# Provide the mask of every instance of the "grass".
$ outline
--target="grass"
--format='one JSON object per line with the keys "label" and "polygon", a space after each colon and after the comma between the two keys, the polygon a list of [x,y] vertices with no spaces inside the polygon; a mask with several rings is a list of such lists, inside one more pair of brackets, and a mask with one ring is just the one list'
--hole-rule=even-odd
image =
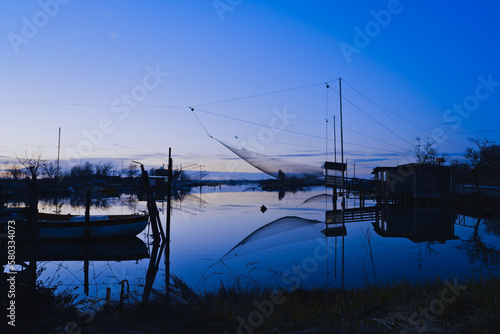
{"label": "grass", "polygon": [[[413,283],[402,281],[343,291],[339,289],[324,289],[283,291],[278,295],[270,289],[249,289],[224,287],[215,292],[200,294],[196,293],[177,277],[173,277],[170,298],[162,291],[155,291],[147,303],[142,303],[138,300],[121,306],[118,302],[112,302],[93,316],[79,316],[69,294],[55,295],[54,290],[38,287],[36,302],[44,305],[34,306],[30,312],[39,313],[23,327],[30,333],[65,333],[64,326],[74,322],[82,333],[236,333],[327,333],[496,333],[500,325],[500,308],[498,297],[500,290],[500,278],[495,276],[461,278],[455,283],[460,286],[454,296],[449,287],[456,282],[447,283],[439,278]],[[418,313],[426,308],[428,312],[427,317]],[[75,329],[66,329],[66,333],[78,333]],[[34,298],[26,295],[19,298]]]}

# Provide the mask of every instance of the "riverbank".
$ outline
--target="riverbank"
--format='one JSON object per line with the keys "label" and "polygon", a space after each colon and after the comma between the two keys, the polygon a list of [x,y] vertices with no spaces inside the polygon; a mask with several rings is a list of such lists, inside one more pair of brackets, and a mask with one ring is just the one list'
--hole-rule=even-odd
{"label": "riverbank", "polygon": [[173,278],[170,300],[164,292],[155,291],[147,303],[141,303],[140,296],[132,296],[122,305],[116,301],[96,303],[90,313],[82,312],[81,305],[74,304],[70,291],[55,295],[55,290],[38,286],[34,293],[26,287],[19,287],[16,299],[18,316],[16,330],[20,333],[77,333],[79,329],[83,333],[436,333],[496,333],[500,325],[500,304],[498,300],[500,281],[498,276],[445,279],[437,278],[423,282],[411,283],[404,281],[370,286],[366,288],[343,291],[339,289],[325,289],[285,291],[275,290],[246,290],[234,288],[223,288],[214,293],[196,294],[179,279]]}

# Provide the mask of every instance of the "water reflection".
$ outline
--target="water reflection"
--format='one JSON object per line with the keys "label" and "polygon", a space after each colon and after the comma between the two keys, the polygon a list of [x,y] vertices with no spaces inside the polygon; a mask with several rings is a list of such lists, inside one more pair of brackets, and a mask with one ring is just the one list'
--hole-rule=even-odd
{"label": "water reflection", "polygon": [[500,262],[500,251],[493,245],[484,241],[485,238],[479,233],[479,226],[484,225],[489,226],[484,230],[487,232],[493,231],[498,237],[498,227],[500,226],[499,221],[492,219],[487,219],[477,218],[473,220],[472,231],[467,239],[462,240],[462,242],[458,247],[462,252],[468,256],[470,261],[479,264],[481,268],[486,267],[487,269],[497,267]]}
{"label": "water reflection", "polygon": [[[329,211],[325,215],[325,221],[313,220],[295,216],[284,216],[258,228],[238,243],[203,273],[203,280],[218,279],[224,284],[243,284],[250,285],[307,287],[333,285],[339,287],[343,285],[345,268],[346,281],[350,286],[360,285],[359,282],[379,281],[380,277],[387,279],[405,276],[413,279],[416,272],[427,272],[429,267],[423,262],[448,261],[441,269],[446,270],[448,265],[458,261],[458,256],[449,254],[450,247],[444,245],[451,241],[452,247],[457,247],[471,261],[471,271],[484,269],[497,270],[500,263],[499,239],[495,239],[492,243],[485,242],[480,227],[481,223],[487,227],[482,231],[489,231],[496,236],[500,235],[497,221],[477,219],[468,238],[460,238],[455,232],[458,215],[453,209],[445,207],[419,207],[409,208],[393,205],[378,207],[376,206]],[[331,196],[320,194],[304,201],[298,206],[302,207],[319,200],[331,200]],[[389,239],[404,239],[408,240],[400,250],[389,244],[396,244]],[[400,263],[394,269],[387,266],[389,262]],[[391,256],[390,262],[382,259]],[[375,232],[375,236],[370,233],[371,229]],[[345,255],[343,249],[344,245],[346,249]]]}
{"label": "water reflection", "polygon": [[[131,238],[109,239],[102,239],[94,238],[89,242],[78,240],[38,239],[40,240],[26,239],[16,239],[16,261],[24,262],[37,261],[82,261],[86,260],[93,261],[120,261],[144,259],[149,257],[148,249],[145,243],[140,239],[136,237]],[[7,245],[3,245],[4,250],[2,258],[2,263],[6,263]]]}
{"label": "water reflection", "polygon": [[454,232],[454,223],[457,217],[450,208],[407,208],[395,206],[387,206],[380,209],[380,218],[373,224],[375,232],[383,237],[397,237],[406,238],[416,243],[421,242],[437,242],[443,244],[450,240],[458,239]]}
{"label": "water reflection", "polygon": [[[13,271],[17,272],[18,281],[23,281],[32,288],[36,285],[37,273],[44,271],[48,263],[59,263],[59,268],[56,272],[52,274],[52,281],[55,277],[60,268],[64,268],[62,263],[67,263],[66,268],[73,268],[78,267],[78,263],[83,261],[83,286],[85,295],[89,296],[90,274],[90,263],[95,268],[96,263],[105,262],[105,263],[127,261],[138,261],[149,257],[148,249],[145,243],[140,239],[136,237],[125,237],[127,238],[105,239],[94,238],[89,241],[81,240],[50,239],[43,239],[33,238],[16,240],[16,250],[15,261],[16,265],[12,265],[7,256],[7,243],[2,243],[2,257],[0,261],[5,275]],[[78,274],[77,272],[82,270],[68,269],[75,278]],[[96,276],[94,272],[94,282],[101,273]]]}
{"label": "water reflection", "polygon": [[[48,199],[39,199],[38,204],[38,208],[40,212],[50,212],[59,214],[65,212],[71,212],[78,209],[84,209],[86,204],[86,199],[85,194],[78,193],[68,197],[56,197]],[[114,206],[122,204],[122,199],[122,197],[118,197],[92,196],[90,204],[91,210],[102,210],[104,211]],[[124,198],[134,197],[134,195],[123,195]],[[123,204],[127,204],[130,202],[126,201]],[[133,201],[129,204],[133,206]]]}
{"label": "water reflection", "polygon": [[[90,205],[92,211],[106,211],[118,207],[125,208],[132,212],[137,212],[141,202],[145,202],[145,199],[135,194],[122,194],[119,196],[92,196]],[[74,195],[65,197],[58,197],[39,199],[38,208],[40,212],[61,213],[71,213],[85,208],[86,202],[85,194],[75,193]],[[172,198],[172,206],[180,210],[193,214],[199,212],[203,212],[203,207],[209,204],[199,196],[175,191]],[[163,197],[155,199],[164,207],[166,201]],[[24,203],[20,207],[27,206]],[[12,207],[13,205],[8,205]]]}
{"label": "water reflection", "polygon": [[[344,263],[346,287],[362,286],[374,282],[385,282],[404,277],[415,280],[437,275],[445,277],[481,270],[498,270],[499,262],[500,226],[494,217],[471,218],[456,214],[454,210],[447,208],[405,208],[393,206],[375,207],[375,203],[367,200],[367,207],[362,209],[354,206],[360,202],[352,194],[348,201],[348,208],[344,213],[346,220],[345,227],[338,218],[343,212],[325,210],[332,207],[333,196],[325,193],[324,189],[285,195],[280,201],[277,195],[242,186],[217,189],[194,189],[191,194],[184,194],[172,203],[172,273],[185,280],[191,288],[203,290],[214,290],[222,285],[249,287],[256,286],[281,286],[289,288],[298,285],[305,288],[320,286],[342,287],[342,245],[345,245]],[[137,292],[147,298],[154,288],[164,288],[166,263],[161,258],[165,245],[149,246],[150,259],[136,265],[132,262],[112,262],[113,272],[106,266],[100,266],[96,256],[91,260],[90,271],[95,270],[95,277],[118,277],[107,280],[113,284],[124,280],[139,281]],[[123,195],[110,200],[107,208],[92,210],[127,211],[145,210],[145,203],[136,195]],[[48,200],[40,204],[45,212],[60,210],[65,213],[71,211],[71,198],[64,198],[57,201]],[[82,257],[75,256],[75,260],[68,266],[67,277],[82,276]],[[167,210],[162,210],[163,198],[158,203],[163,221]],[[49,264],[50,269],[57,265],[55,257]],[[259,210],[263,204],[269,209],[264,213]],[[148,243],[148,234],[139,236]],[[98,295],[102,298],[101,286]]]}

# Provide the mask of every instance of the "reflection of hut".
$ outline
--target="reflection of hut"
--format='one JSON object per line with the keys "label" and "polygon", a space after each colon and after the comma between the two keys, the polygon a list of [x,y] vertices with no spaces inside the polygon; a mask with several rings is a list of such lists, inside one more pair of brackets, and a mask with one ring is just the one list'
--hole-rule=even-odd
{"label": "reflection of hut", "polygon": [[446,199],[451,196],[453,189],[453,180],[452,169],[447,166],[427,165],[414,163],[410,164],[400,165],[396,167],[376,167],[372,172],[375,176],[375,180],[379,182],[380,188],[380,194],[382,198],[391,201],[398,201],[412,199],[416,201],[420,199],[432,200],[441,199]]}
{"label": "reflection of hut", "polygon": [[406,208],[387,206],[381,210],[381,219],[377,219],[376,223],[373,223],[376,233],[384,237],[404,237],[414,242],[427,242],[436,241],[443,243],[448,240],[459,239],[454,233],[454,216],[450,209],[444,208]]}

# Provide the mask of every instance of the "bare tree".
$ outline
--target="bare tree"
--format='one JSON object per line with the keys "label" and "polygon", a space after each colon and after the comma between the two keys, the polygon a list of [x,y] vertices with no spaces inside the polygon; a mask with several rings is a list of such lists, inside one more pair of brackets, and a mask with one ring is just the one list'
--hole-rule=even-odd
{"label": "bare tree", "polygon": [[35,151],[29,152],[26,149],[23,154],[19,155],[16,154],[16,157],[19,162],[26,170],[31,177],[32,180],[36,180],[40,167],[42,167],[45,162],[45,159],[43,159],[43,154],[40,148],[37,148]]}
{"label": "bare tree", "polygon": [[473,143],[476,147],[466,147],[465,161],[468,167],[479,192],[479,177],[481,177],[482,181],[488,184],[496,184],[499,182],[500,168],[500,145],[498,145],[493,141],[485,138],[479,139],[469,138],[469,141]]}
{"label": "bare tree", "polygon": [[427,164],[432,165],[436,164],[436,158],[438,154],[437,150],[434,146],[437,141],[427,138],[424,143],[420,144],[420,138],[417,138],[417,143],[415,147],[415,153],[417,157],[417,162],[423,164]]}

